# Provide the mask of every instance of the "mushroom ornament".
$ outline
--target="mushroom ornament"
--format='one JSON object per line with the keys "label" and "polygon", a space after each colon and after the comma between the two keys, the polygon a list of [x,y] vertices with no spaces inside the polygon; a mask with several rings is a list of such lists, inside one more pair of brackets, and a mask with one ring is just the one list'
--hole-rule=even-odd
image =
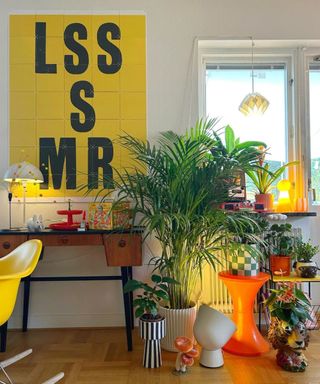
{"label": "mushroom ornament", "polygon": [[197,358],[199,355],[199,353],[195,346],[190,338],[184,336],[180,336],[175,339],[175,346],[178,350],[179,351],[177,356],[174,373],[179,374],[183,374],[187,373],[187,367],[191,367],[194,363],[194,358]]}

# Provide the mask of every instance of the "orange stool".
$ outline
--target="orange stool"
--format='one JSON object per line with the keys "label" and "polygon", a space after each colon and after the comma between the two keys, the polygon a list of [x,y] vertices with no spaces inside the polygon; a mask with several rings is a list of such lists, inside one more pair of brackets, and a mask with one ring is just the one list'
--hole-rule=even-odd
{"label": "orange stool", "polygon": [[253,310],[254,301],[259,290],[263,285],[267,281],[270,279],[270,275],[265,273],[260,273],[256,276],[239,276],[233,275],[225,271],[219,273],[219,277],[227,287],[232,298],[234,307],[233,316],[233,320],[237,326],[237,330],[228,342],[223,348],[224,351],[237,355],[244,356],[256,356],[266,352],[269,350],[269,345],[259,332],[254,319]]}

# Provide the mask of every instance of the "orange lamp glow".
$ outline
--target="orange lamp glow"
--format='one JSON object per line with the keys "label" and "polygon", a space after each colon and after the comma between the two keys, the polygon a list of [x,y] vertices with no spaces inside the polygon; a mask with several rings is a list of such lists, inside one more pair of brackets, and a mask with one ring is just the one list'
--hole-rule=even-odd
{"label": "orange lamp glow", "polygon": [[289,191],[291,187],[291,182],[288,180],[284,179],[284,180],[279,181],[277,185],[277,189],[279,190],[279,195],[277,209],[278,212],[288,212],[292,211],[292,202],[289,193]]}

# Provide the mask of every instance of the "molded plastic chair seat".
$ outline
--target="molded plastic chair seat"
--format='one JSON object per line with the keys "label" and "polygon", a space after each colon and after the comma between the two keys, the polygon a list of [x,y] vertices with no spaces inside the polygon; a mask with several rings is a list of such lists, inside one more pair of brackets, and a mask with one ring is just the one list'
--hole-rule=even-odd
{"label": "molded plastic chair seat", "polygon": [[7,322],[13,311],[17,296],[19,285],[22,278],[31,274],[34,270],[38,262],[42,248],[42,244],[40,240],[31,240],[22,244],[6,256],[0,259],[0,299],[1,303],[0,312],[0,325],[1,325]]}
{"label": "molded plastic chair seat", "polygon": [[[31,274],[34,270],[40,257],[42,249],[42,244],[40,240],[33,239],[23,243],[6,256],[0,259],[0,326],[4,324],[9,320],[14,308],[21,279]],[[13,383],[5,369],[12,364],[29,355],[33,351],[30,349],[4,361],[0,362],[0,371],[10,383]],[[64,376],[63,372],[42,384],[52,384],[57,382]],[[0,379],[0,383],[5,383],[5,382]]]}

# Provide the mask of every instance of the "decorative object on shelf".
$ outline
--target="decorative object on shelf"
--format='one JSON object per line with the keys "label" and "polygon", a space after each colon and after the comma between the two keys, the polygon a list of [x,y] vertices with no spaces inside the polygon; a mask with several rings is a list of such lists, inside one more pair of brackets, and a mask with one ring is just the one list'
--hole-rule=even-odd
{"label": "decorative object on shelf", "polygon": [[145,340],[143,360],[143,366],[146,368],[157,368],[162,365],[162,361],[160,344],[160,340],[165,336],[166,330],[165,323],[166,319],[158,313],[158,303],[162,300],[167,302],[169,299],[168,291],[170,285],[177,284],[176,281],[168,277],[162,277],[158,275],[152,275],[151,278],[153,285],[152,287],[146,283],[135,280],[129,280],[124,287],[124,293],[131,292],[137,290],[142,290],[142,293],[137,295],[137,297],[133,302],[134,307],[136,307],[135,316],[139,318],[140,337]]}
{"label": "decorative object on shelf", "polygon": [[69,231],[75,231],[79,229],[81,225],[81,222],[74,222],[73,220],[73,216],[76,215],[84,214],[82,210],[71,210],[71,204],[69,200],[69,209],[67,210],[59,210],[56,212],[60,215],[66,215],[67,217],[67,222],[61,222],[53,223],[49,225],[49,228],[54,230]]}
{"label": "decorative object on shelf", "polygon": [[43,230],[44,228],[43,220],[42,215],[33,215],[33,217],[28,219],[27,222],[27,227],[30,232],[38,232]]}
{"label": "decorative object on shelf", "polygon": [[310,239],[307,243],[301,240],[298,240],[294,246],[293,252],[293,256],[294,256],[296,260],[294,266],[297,276],[308,278],[313,278],[317,275],[318,267],[315,261],[311,260],[319,251],[319,246],[314,246],[310,243]]}
{"label": "decorative object on shelf", "polygon": [[[168,308],[160,308],[159,312],[167,318],[167,335],[162,342],[162,347],[173,349],[175,337],[183,335],[193,339],[192,331],[196,313],[193,302],[198,299],[193,297],[205,264],[213,265],[223,257],[220,252],[226,246],[220,239],[228,237],[233,241],[226,228],[229,220],[236,220],[218,207],[228,199],[230,190],[234,184],[237,172],[256,167],[256,159],[259,153],[258,147],[264,143],[252,141],[239,143],[231,127],[227,126],[221,138],[221,131],[214,131],[215,120],[199,120],[195,126],[182,135],[170,131],[161,133],[155,146],[128,135],[121,137],[120,141],[137,161],[137,167],[126,171],[114,179],[114,186],[118,193],[117,202],[130,201],[132,208],[133,224],[145,227],[145,237],[151,234],[157,238],[161,247],[161,253],[152,259],[151,263],[157,268],[163,276],[169,276],[178,281],[181,285],[170,285],[169,290],[169,299]],[[185,322],[186,328],[180,329],[178,335],[172,328],[174,324],[181,324],[180,317],[171,322],[171,315],[181,316],[183,312],[191,317]],[[103,200],[112,195],[110,191],[100,190],[96,196]]]}
{"label": "decorative object on shelf", "polygon": [[278,212],[290,212],[294,209],[293,208],[292,202],[290,197],[289,192],[291,188],[291,183],[288,179],[284,179],[279,181],[277,185],[277,189],[279,190],[277,209]]}
{"label": "decorative object on shelf", "polygon": [[89,204],[88,213],[88,221],[89,229],[101,229],[108,230],[113,229],[112,216],[112,202],[102,202],[100,203],[91,203]]}
{"label": "decorative object on shelf", "polygon": [[194,327],[194,334],[197,341],[201,346],[202,348],[200,356],[200,364],[209,368],[215,368],[222,367],[224,364],[223,354],[221,349],[231,337],[236,330],[236,325],[226,316],[220,312],[206,305],[201,305],[198,312]]}
{"label": "decorative object on shelf", "polygon": [[285,276],[289,276],[291,271],[291,262],[293,250],[294,242],[294,236],[292,232],[292,225],[288,223],[284,224],[273,224],[270,228],[265,237],[267,244],[267,251],[269,256],[270,264],[270,268],[273,274]]}
{"label": "decorative object on shelf", "polygon": [[126,228],[126,229],[130,228],[131,224],[131,215],[130,204],[131,203],[123,201],[125,202],[121,202],[116,205],[112,207],[112,224],[114,229],[119,228]]}
{"label": "decorative object on shelf", "polygon": [[178,375],[185,374],[189,371],[186,369],[194,364],[194,359],[198,357],[199,353],[197,349],[192,340],[184,336],[180,336],[175,339],[174,345],[175,343],[175,348],[179,351],[177,355],[175,366],[173,373]]}
{"label": "decorative object on shelf", "polygon": [[309,300],[303,292],[297,288],[296,283],[280,283],[277,289],[272,289],[270,296],[264,301],[265,305],[269,310],[271,318],[271,322],[268,333],[268,338],[274,349],[277,350],[276,360],[278,365],[285,370],[295,372],[304,372],[308,364],[307,360],[302,351],[307,348],[309,341],[309,336],[305,324],[307,320],[313,320],[310,316],[311,305]]}
{"label": "decorative object on shelf", "polygon": [[[24,162],[17,163],[10,166],[5,173],[3,178],[5,182],[12,183],[18,183],[22,185],[23,191],[23,226],[26,225],[26,196],[27,184],[39,184],[44,182],[43,176],[40,170],[35,166],[29,162],[23,161]],[[11,204],[12,194],[10,200],[10,195],[8,195],[9,204]]]}
{"label": "decorative object on shelf", "polygon": [[306,212],[308,209],[307,199],[304,197],[298,197],[296,200],[296,211],[299,212]]}
{"label": "decorative object on shelf", "polygon": [[269,101],[263,96],[255,91],[254,86],[254,61],[253,57],[254,45],[253,37],[251,37],[251,88],[251,93],[247,94],[244,98],[239,106],[239,111],[246,116],[252,113],[258,113],[263,114],[267,109],[269,105]]}
{"label": "decorative object on shelf", "polygon": [[274,198],[271,192],[274,187],[274,183],[278,180],[285,171],[287,167],[299,164],[297,161],[290,162],[283,165],[277,169],[273,170],[270,169],[270,164],[265,161],[265,154],[266,152],[264,148],[261,148],[260,153],[257,157],[256,162],[257,167],[254,169],[249,169],[246,173],[252,181],[258,192],[256,195],[256,203],[264,205],[264,211],[273,211],[273,202]]}
{"label": "decorative object on shelf", "polygon": [[[249,276],[257,276],[259,272],[259,260],[263,259],[264,255],[260,248],[264,248],[264,242],[262,238],[262,234],[268,227],[268,223],[262,215],[252,212],[243,211],[238,213],[233,213],[233,218],[238,217],[237,221],[230,220],[228,230],[230,234],[234,234],[234,238],[230,245],[227,245],[226,252],[228,252],[229,264],[229,272],[234,275]],[[240,219],[244,219],[242,224]]]}
{"label": "decorative object on shelf", "polygon": [[276,213],[277,214],[272,214],[266,215],[266,219],[272,221],[283,221],[287,220],[288,216],[284,214]]}
{"label": "decorative object on shelf", "polygon": [[245,173],[242,171],[238,171],[235,173],[234,180],[234,185],[229,189],[228,194],[228,201],[233,202],[241,202],[239,203],[246,201],[246,186]]}

